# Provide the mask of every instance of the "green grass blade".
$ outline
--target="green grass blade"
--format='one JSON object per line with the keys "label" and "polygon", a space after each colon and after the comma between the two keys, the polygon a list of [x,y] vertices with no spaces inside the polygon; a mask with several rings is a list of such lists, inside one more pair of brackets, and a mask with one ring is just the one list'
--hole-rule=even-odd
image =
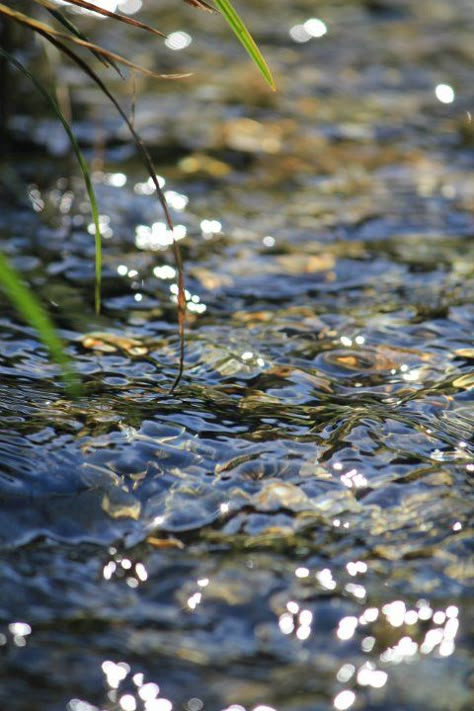
{"label": "green grass blade", "polygon": [[64,381],[71,395],[77,395],[79,391],[78,379],[72,368],[70,360],[65,353],[63,345],[50,318],[41,304],[36,298],[31,290],[24,283],[21,277],[8,261],[4,254],[0,252],[0,286],[16,309],[31,326],[36,329],[41,340],[50,352],[52,358],[60,367]]}
{"label": "green grass blade", "polygon": [[262,54],[243,22],[229,0],[214,0],[214,2],[243,46],[259,69],[264,78],[273,90],[277,89],[271,72]]}
{"label": "green grass blade", "polygon": [[84,181],[90,205],[92,218],[94,224],[95,234],[95,304],[96,312],[100,313],[101,297],[102,250],[102,237],[100,228],[99,213],[97,201],[91,178],[89,169],[72,130],[66,118],[65,118],[52,94],[37,80],[35,76],[28,71],[17,59],[0,47],[0,56],[3,56],[26,76],[30,79],[49,105],[63,126],[67,134],[77,159]]}

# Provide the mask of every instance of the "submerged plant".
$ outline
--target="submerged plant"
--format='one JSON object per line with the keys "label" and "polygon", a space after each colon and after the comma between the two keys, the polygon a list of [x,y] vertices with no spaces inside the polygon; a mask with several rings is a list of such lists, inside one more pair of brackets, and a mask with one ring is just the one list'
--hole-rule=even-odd
{"label": "submerged plant", "polygon": [[[60,54],[73,62],[88,77],[92,80],[109,99],[124,121],[154,185],[164,213],[168,229],[173,233],[173,224],[164,195],[157,179],[154,164],[146,147],[124,110],[92,65],[91,58],[95,57],[107,68],[111,68],[123,76],[121,66],[163,79],[176,79],[184,75],[161,74],[136,64],[122,56],[90,41],[87,37],[66,15],[63,8],[64,3],[59,4],[53,0],[33,0],[33,4],[49,15],[53,22],[18,10],[18,3],[0,2],[0,20],[8,30],[9,24],[19,24],[33,35],[38,34],[59,50]],[[36,329],[52,358],[60,367],[66,384],[71,393],[74,389],[73,369],[48,313],[5,256],[0,251],[0,285],[9,300],[26,321]],[[95,233],[95,308],[99,313],[101,297],[102,241],[98,207],[90,172],[70,123],[62,111],[54,95],[43,82],[18,59],[11,49],[0,45],[0,57],[27,77],[43,97],[66,131],[83,176],[90,206]],[[261,53],[230,0],[213,0],[212,4],[203,0],[183,0],[188,4],[199,9],[212,12],[216,9],[221,13],[272,89],[276,88],[271,73]],[[171,390],[177,386],[182,376],[184,361],[184,332],[186,307],[183,265],[179,246],[174,239],[172,245],[178,276],[178,323],[180,347],[178,371]],[[75,6],[85,11],[93,12],[164,38],[165,34],[145,23],[103,8],[95,3],[82,0],[68,0],[67,4]],[[89,56],[81,54],[85,49]]]}

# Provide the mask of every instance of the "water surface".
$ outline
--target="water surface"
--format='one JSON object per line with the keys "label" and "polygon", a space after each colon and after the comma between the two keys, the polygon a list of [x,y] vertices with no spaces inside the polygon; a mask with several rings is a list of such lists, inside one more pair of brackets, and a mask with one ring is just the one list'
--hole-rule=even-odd
{"label": "water surface", "polygon": [[[78,135],[93,166],[105,231],[103,314],[93,314],[93,240],[87,203],[59,127],[47,116],[28,115],[28,89],[22,89],[12,121],[15,180],[1,193],[0,244],[50,307],[84,382],[83,397],[71,402],[35,334],[2,302],[0,461],[0,703],[13,711],[224,711],[323,711],[327,709],[468,711],[472,704],[472,528],[473,246],[474,224],[472,50],[474,16],[468,0],[410,2],[239,2],[276,73],[278,94],[268,92],[220,20],[170,0],[146,16],[162,31],[186,31],[193,41],[179,52],[106,22],[87,21],[92,36],[134,58],[169,72],[194,69],[192,80],[157,83],[137,77],[135,117],[162,174],[185,257],[189,303],[185,376],[179,389],[170,396],[178,352],[175,305],[176,275],[161,211],[125,130],[103,98],[71,67],[59,71],[73,98]],[[112,80],[127,106],[131,90]]]}

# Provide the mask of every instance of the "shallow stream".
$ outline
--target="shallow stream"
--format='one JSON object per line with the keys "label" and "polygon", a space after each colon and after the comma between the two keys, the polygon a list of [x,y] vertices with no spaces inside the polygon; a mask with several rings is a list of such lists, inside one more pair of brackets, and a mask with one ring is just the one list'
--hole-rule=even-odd
{"label": "shallow stream", "polygon": [[[104,98],[70,66],[57,69],[63,97],[72,96],[76,131],[94,170],[105,234],[103,312],[98,318],[93,309],[93,242],[88,205],[64,136],[50,115],[28,112],[30,87],[20,85],[8,175],[1,162],[0,245],[49,306],[84,383],[83,396],[71,402],[36,335],[2,300],[0,362],[0,708],[10,711],[449,711],[469,711],[473,701],[473,525],[474,195],[473,0],[238,1],[238,6],[274,69],[279,92],[268,91],[222,22],[177,0],[145,3],[144,18],[174,37],[175,50],[148,36],[97,20],[82,22],[94,38],[161,72],[194,71],[191,79],[159,82],[136,76],[135,122],[157,162],[185,258],[189,302],[185,377],[176,393],[169,395],[177,363],[176,274],[160,207],[122,124]],[[123,88],[112,76],[112,84],[130,107],[131,82]]]}

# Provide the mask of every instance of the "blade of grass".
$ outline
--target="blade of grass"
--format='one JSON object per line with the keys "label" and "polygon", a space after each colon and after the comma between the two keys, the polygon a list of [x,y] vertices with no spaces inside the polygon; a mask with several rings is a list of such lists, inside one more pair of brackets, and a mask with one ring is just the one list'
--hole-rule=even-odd
{"label": "blade of grass", "polygon": [[229,0],[214,0],[214,2],[245,49],[256,65],[271,88],[275,91],[276,87],[272,74],[262,54],[240,17]]}
{"label": "blade of grass", "polygon": [[53,27],[47,24],[34,19],[18,11],[13,10],[0,2],[0,14],[10,18],[27,27],[49,38],[54,37],[67,41],[85,48],[104,57],[111,62],[114,61],[136,70],[144,74],[155,78],[168,79],[174,79],[188,77],[190,73],[182,74],[159,74],[136,64],[117,54],[93,43],[83,40],[70,34],[66,34],[57,30]]}
{"label": "blade of grass", "polygon": [[[68,0],[69,3],[76,6],[116,20],[129,25],[152,33],[162,38],[166,38],[165,34],[146,24],[134,19],[100,7],[84,0]],[[49,8],[54,7],[54,5],[48,0],[33,0],[37,3]]]}
{"label": "blade of grass", "polygon": [[[45,6],[50,14],[66,29],[77,37],[86,41],[88,41],[87,36],[82,33],[61,11],[54,8],[49,8],[49,2],[44,2],[44,0],[36,0],[40,4]],[[116,63],[113,63],[113,65],[98,53],[93,52],[94,56],[107,67],[114,66],[114,68],[123,79],[123,75],[120,69]]]}
{"label": "blade of grass", "polygon": [[0,46],[0,56],[2,56],[20,71],[35,85],[36,89],[40,92],[59,120],[67,134],[79,164],[80,169],[82,173],[91,210],[95,233],[95,304],[96,312],[100,313],[101,299],[102,248],[102,237],[100,227],[99,211],[97,201],[88,166],[83,156],[74,134],[67,120],[58,105],[56,100],[50,92],[36,78],[25,66],[9,53],[5,52]]}
{"label": "blade of grass", "polygon": [[[164,193],[158,182],[156,170],[153,161],[147,148],[120,104],[102,80],[84,59],[58,39],[43,32],[38,32],[80,67],[84,73],[88,75],[108,98],[114,106],[126,124],[155,188],[158,198],[163,210],[168,228],[173,234],[174,227]],[[178,275],[178,289],[177,300],[179,343],[179,359],[177,375],[169,391],[174,391],[181,380],[184,370],[185,328],[186,305],[183,260],[179,244],[173,238],[172,249]]]}
{"label": "blade of grass", "polygon": [[70,360],[65,352],[63,344],[56,331],[55,327],[44,308],[34,295],[30,288],[26,286],[18,272],[13,268],[3,253],[0,252],[0,287],[5,293],[11,302],[24,319],[28,323],[36,330],[41,340],[48,350],[52,358],[61,369],[62,376],[69,393],[75,397],[80,392],[78,379],[73,370]]}

